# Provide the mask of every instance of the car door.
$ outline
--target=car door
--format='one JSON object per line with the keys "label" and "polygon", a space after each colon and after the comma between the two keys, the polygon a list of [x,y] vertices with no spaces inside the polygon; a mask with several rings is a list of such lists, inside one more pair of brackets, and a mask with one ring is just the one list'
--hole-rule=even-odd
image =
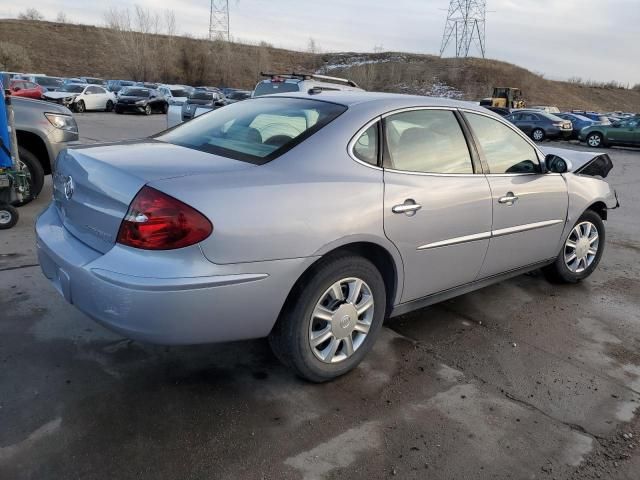
{"label": "car door", "polygon": [[474,281],[480,271],[487,248],[491,225],[491,191],[475,155],[466,142],[458,113],[452,109],[420,108],[390,114],[384,118],[384,228],[386,236],[396,245],[402,257],[405,272],[404,285],[401,301],[406,302]]}
{"label": "car door", "polygon": [[510,126],[492,117],[476,112],[465,112],[464,115],[472,131],[491,190],[493,218],[490,242],[480,276],[482,278],[531,265],[554,258],[559,252],[561,236],[567,217],[568,195],[565,181],[561,174],[543,173],[540,154],[530,141]]}
{"label": "car door", "polygon": [[94,91],[94,87],[89,86],[84,89],[83,93],[79,97],[78,101],[82,100],[84,102],[86,110],[96,110],[96,104]]}
{"label": "car door", "polygon": [[91,88],[94,89],[95,109],[100,110],[105,110],[107,102],[111,98],[107,91],[103,87],[95,86]]}
{"label": "car door", "polygon": [[607,138],[614,142],[614,143],[632,145],[636,142],[638,142],[637,135],[638,137],[638,121],[634,120],[630,120],[622,121],[609,128]]}

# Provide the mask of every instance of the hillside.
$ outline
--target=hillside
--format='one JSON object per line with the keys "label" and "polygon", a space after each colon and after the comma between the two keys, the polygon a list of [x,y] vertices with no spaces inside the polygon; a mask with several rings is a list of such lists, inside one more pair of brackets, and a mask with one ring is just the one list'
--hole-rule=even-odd
{"label": "hillside", "polygon": [[442,59],[435,56],[388,52],[372,54],[344,53],[314,54],[275,48],[266,43],[258,45],[207,41],[183,37],[135,34],[91,26],[20,20],[0,20],[0,41],[23,47],[11,65],[4,65],[5,69],[26,70],[62,76],[92,75],[107,78],[120,78],[193,84],[220,84],[253,89],[261,71],[315,70],[333,75],[350,77],[365,88],[374,90],[444,96],[474,100],[489,96],[492,86],[512,86],[521,88],[529,104],[556,105],[562,109],[581,108],[608,111],[615,110],[640,111],[640,91],[617,88],[594,87],[573,83],[548,80],[523,68],[500,61],[479,59]]}

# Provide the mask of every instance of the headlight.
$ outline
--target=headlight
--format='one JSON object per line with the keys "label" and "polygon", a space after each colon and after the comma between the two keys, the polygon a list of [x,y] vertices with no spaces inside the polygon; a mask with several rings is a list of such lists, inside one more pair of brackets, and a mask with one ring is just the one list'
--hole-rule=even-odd
{"label": "headlight", "polygon": [[135,102],[136,105],[144,105],[146,104],[146,100],[140,100]]}
{"label": "headlight", "polygon": [[77,124],[73,116],[61,114],[51,113],[44,113],[45,116],[50,123],[56,128],[76,133],[78,133],[78,129]]}

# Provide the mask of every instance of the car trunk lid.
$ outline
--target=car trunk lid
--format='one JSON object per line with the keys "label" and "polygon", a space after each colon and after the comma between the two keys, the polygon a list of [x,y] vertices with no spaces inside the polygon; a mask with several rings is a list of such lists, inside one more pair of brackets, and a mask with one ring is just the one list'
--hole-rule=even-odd
{"label": "car trunk lid", "polygon": [[133,198],[144,185],[152,181],[192,175],[233,171],[256,167],[255,165],[154,140],[144,140],[63,151],[58,158],[55,167],[53,201],[66,229],[77,238],[94,249],[104,253],[114,245],[122,221]]}

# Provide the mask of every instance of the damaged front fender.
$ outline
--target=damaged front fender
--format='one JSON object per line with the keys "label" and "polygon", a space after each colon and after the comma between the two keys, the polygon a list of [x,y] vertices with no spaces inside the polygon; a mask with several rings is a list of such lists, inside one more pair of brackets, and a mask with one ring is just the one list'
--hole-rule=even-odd
{"label": "damaged front fender", "polygon": [[567,164],[569,172],[576,174],[596,177],[605,178],[613,168],[613,164],[610,157],[607,153],[595,152],[586,152],[554,147],[546,147],[542,149],[545,154],[554,155],[563,159]]}

